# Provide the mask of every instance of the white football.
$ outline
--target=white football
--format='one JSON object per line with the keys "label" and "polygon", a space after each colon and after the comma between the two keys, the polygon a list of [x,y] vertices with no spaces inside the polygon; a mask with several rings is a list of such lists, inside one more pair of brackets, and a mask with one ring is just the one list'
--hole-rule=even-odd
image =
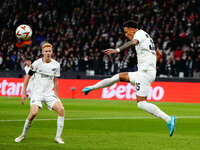
{"label": "white football", "polygon": [[18,26],[16,30],[16,35],[18,39],[20,39],[27,40],[31,38],[32,34],[32,30],[30,26],[28,25],[23,24],[19,26]]}

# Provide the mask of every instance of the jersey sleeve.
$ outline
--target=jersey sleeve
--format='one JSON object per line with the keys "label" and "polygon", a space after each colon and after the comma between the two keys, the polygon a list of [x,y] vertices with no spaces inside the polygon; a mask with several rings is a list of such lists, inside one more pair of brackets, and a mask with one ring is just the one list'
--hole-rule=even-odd
{"label": "jersey sleeve", "polygon": [[25,68],[24,69],[26,74],[28,74],[28,73],[30,69],[30,67],[25,66]]}
{"label": "jersey sleeve", "polygon": [[31,71],[36,72],[38,67],[38,61],[35,61],[31,64],[30,69]]}
{"label": "jersey sleeve", "polygon": [[59,64],[57,69],[56,70],[55,77],[60,77],[60,64]]}
{"label": "jersey sleeve", "polygon": [[35,72],[37,72],[39,61],[37,60],[33,62],[30,67],[28,74],[32,76]]}
{"label": "jersey sleeve", "polygon": [[134,41],[134,39],[139,41],[139,43],[142,43],[145,39],[146,37],[144,32],[139,31],[137,32],[136,32],[133,38]]}

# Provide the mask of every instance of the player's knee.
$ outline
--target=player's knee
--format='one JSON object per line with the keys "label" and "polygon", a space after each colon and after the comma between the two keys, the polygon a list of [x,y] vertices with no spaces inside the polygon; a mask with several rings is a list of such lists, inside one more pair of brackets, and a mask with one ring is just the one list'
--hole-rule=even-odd
{"label": "player's knee", "polygon": [[60,107],[59,107],[58,111],[59,115],[64,116],[64,107],[62,106]]}
{"label": "player's knee", "polygon": [[120,73],[119,76],[119,80],[123,82],[130,82],[128,72],[124,72],[126,73]]}
{"label": "player's knee", "polygon": [[138,108],[142,109],[144,106],[146,102],[147,101],[138,101],[137,104]]}
{"label": "player's knee", "polygon": [[38,112],[38,110],[32,110],[31,113],[33,117],[37,116]]}
{"label": "player's knee", "polygon": [[64,113],[64,108],[63,105],[60,109],[61,113]]}

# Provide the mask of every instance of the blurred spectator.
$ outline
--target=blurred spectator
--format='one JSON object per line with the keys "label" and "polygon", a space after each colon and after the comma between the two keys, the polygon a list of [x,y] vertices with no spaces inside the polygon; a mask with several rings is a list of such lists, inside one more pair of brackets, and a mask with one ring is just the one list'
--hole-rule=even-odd
{"label": "blurred spectator", "polygon": [[102,66],[103,62],[101,60],[99,56],[95,56],[93,63],[95,74],[101,74],[104,72],[102,70]]}
{"label": "blurred spectator", "polygon": [[200,53],[196,59],[195,58],[194,71],[194,77],[196,78],[200,78]]}
{"label": "blurred spectator", "polygon": [[179,59],[180,60],[182,58],[183,52],[180,48],[179,45],[176,50],[174,52],[174,59]]}
{"label": "blurred spectator", "polygon": [[[0,70],[23,70],[23,58],[28,55],[35,59],[41,57],[40,44],[44,41],[51,42],[54,46],[54,58],[60,62],[62,71],[79,71],[84,72],[87,70],[95,70],[95,74],[103,74],[108,75],[122,71],[136,71],[137,57],[134,48],[127,52],[109,57],[102,54],[101,50],[108,48],[115,48],[127,41],[124,35],[122,25],[124,21],[137,18],[139,25],[152,36],[157,47],[163,52],[164,56],[158,63],[158,75],[173,76],[179,76],[198,77],[199,72],[200,36],[200,9],[199,0],[173,0],[169,1],[159,0],[137,0],[133,1],[129,0],[43,0],[29,0],[25,1],[17,0],[2,0],[0,8]],[[31,26],[33,30],[32,43],[20,43],[15,36],[15,28],[21,24],[27,24]]]}
{"label": "blurred spectator", "polygon": [[187,60],[186,61],[186,69],[185,76],[188,77],[193,77],[193,70],[194,64],[191,56],[188,56]]}
{"label": "blurred spectator", "polygon": [[112,69],[112,74],[116,74],[120,72],[120,68],[121,64],[119,58],[120,60],[120,56],[118,54],[118,56],[114,58],[114,62],[112,63],[112,67],[113,71]]}
{"label": "blurred spectator", "polygon": [[129,69],[129,71],[133,72],[137,70],[137,60],[136,53],[134,52],[132,53],[131,54],[131,55],[129,59],[129,65],[128,63]]}
{"label": "blurred spectator", "polygon": [[9,56],[7,56],[4,64],[3,65],[3,70],[4,68],[7,72],[8,71],[14,70],[14,65],[12,61]]}
{"label": "blurred spectator", "polygon": [[111,62],[109,56],[108,55],[104,55],[103,60],[104,74],[105,75],[110,75],[111,73],[111,69],[110,71],[111,66]]}
{"label": "blurred spectator", "polygon": [[157,75],[161,77],[166,77],[167,75],[166,66],[166,62],[164,58],[163,60],[162,56],[159,61],[157,63],[157,68],[158,72],[157,70]]}
{"label": "blurred spectator", "polygon": [[179,57],[178,56],[175,60],[174,66],[175,72],[174,71],[174,76],[180,77],[184,77],[184,73],[186,66],[185,68],[185,63],[184,59],[183,59]]}

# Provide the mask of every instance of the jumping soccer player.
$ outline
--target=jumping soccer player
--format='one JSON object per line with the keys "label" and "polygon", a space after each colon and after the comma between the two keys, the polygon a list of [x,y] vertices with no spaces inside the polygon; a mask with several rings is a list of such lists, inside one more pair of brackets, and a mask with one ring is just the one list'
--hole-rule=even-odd
{"label": "jumping soccer player", "polygon": [[151,83],[155,80],[156,76],[156,62],[159,58],[161,54],[160,51],[155,49],[154,43],[152,39],[149,35],[149,34],[144,31],[140,29],[138,29],[138,26],[136,22],[131,20],[126,22],[123,25],[123,30],[124,28],[125,35],[130,41],[126,43],[120,47],[115,49],[107,49],[103,52],[109,55],[110,54],[114,54],[118,53],[127,48],[131,46],[135,46],[138,62],[137,67],[138,65],[138,71],[134,72],[126,72],[117,74],[110,78],[104,79],[93,85],[85,87],[82,91],[86,95],[91,91],[98,89],[107,87],[112,85],[117,82],[121,81],[125,82],[129,82],[136,85],[136,99],[138,108],[139,108],[151,114],[164,120],[168,125],[169,131],[169,135],[172,136],[174,131],[176,118],[173,116],[169,116],[155,105],[146,101],[149,93]]}
{"label": "jumping soccer player", "polygon": [[54,141],[60,144],[64,144],[64,142],[61,138],[61,136],[64,124],[64,108],[59,98],[58,97],[58,78],[56,78],[60,76],[60,64],[56,61],[51,58],[53,53],[53,48],[52,44],[48,43],[44,43],[43,45],[42,43],[42,51],[43,57],[33,62],[29,71],[24,80],[24,85],[22,99],[21,97],[22,103],[26,98],[26,94],[27,86],[32,75],[35,75],[32,86],[31,92],[32,92],[31,96],[30,105],[30,112],[25,122],[22,134],[14,140],[16,141],[14,142],[21,142],[26,136],[28,130],[33,120],[36,116],[38,113],[39,108],[42,108],[42,102],[44,102],[50,110],[54,110],[58,113],[57,126],[57,132]]}

